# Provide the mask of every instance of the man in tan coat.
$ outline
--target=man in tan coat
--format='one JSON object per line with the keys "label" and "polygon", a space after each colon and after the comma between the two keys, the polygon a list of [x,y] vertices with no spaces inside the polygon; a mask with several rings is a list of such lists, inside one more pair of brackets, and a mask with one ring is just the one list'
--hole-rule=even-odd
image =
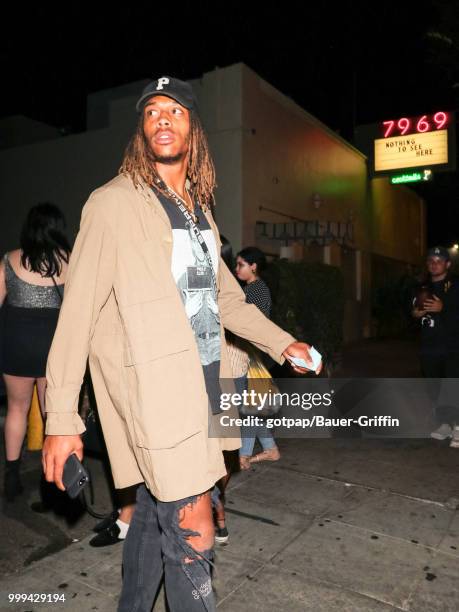
{"label": "man in tan coat", "polygon": [[240,439],[209,436],[209,429],[219,414],[220,381],[231,378],[224,336],[224,327],[255,344],[281,364],[285,358],[299,357],[309,361],[308,344],[300,343],[264,317],[256,307],[245,303],[244,294],[220,257],[219,233],[209,209],[215,185],[214,168],[189,83],[163,76],[146,87],[137,104],[139,125],[128,147],[118,176],[92,193],[83,210],[79,232],[70,261],[64,300],[47,365],[46,428],[43,461],[46,478],[63,490],[62,469],[71,452],[82,458],[84,426],[77,412],[78,397],[88,356],[97,402],[116,487],[123,488],[140,482],[136,508],[124,547],[123,560],[124,577],[119,612],[150,610],[164,570],[170,610],[215,610],[210,574],[214,531],[209,489],[226,473],[221,450],[240,448]]}

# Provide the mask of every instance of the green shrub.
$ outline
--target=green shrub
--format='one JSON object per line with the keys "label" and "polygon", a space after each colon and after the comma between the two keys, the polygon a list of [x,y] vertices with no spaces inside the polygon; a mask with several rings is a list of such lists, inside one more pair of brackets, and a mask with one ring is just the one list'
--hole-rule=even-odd
{"label": "green shrub", "polygon": [[395,278],[385,280],[384,284],[374,287],[372,291],[372,315],[376,324],[375,332],[377,337],[387,337],[396,336],[413,328],[413,321],[411,315],[411,302],[413,294],[417,281],[414,277],[406,274]]}
{"label": "green shrub", "polygon": [[344,298],[344,286],[342,273],[339,268],[320,263],[290,262],[280,258],[269,265],[264,277],[271,291],[273,301],[272,320],[300,340],[313,344],[328,362],[333,361],[334,355],[341,350],[343,334]]}

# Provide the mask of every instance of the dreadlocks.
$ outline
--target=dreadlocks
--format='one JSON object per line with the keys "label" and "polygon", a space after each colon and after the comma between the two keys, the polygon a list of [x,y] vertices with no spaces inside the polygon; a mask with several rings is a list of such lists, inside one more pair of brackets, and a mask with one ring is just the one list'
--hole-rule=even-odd
{"label": "dreadlocks", "polygon": [[[189,159],[187,177],[190,181],[192,194],[203,206],[210,206],[213,202],[213,192],[216,186],[214,165],[209,150],[207,139],[198,116],[190,110]],[[158,175],[155,165],[155,157],[144,134],[143,125],[143,115],[141,115],[135,132],[126,149],[122,164],[119,170],[119,174],[128,174],[136,187],[141,179],[149,185],[155,185],[161,192],[162,178]]]}

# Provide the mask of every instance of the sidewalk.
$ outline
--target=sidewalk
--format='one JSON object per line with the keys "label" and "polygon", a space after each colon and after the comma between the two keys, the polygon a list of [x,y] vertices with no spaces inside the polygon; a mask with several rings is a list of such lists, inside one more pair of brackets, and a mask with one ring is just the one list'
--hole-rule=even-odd
{"label": "sidewalk", "polygon": [[343,363],[340,369],[334,373],[334,377],[359,377],[416,378],[421,376],[419,354],[420,350],[418,337],[412,337],[384,339],[374,338],[361,341],[343,348]]}
{"label": "sidewalk", "polygon": [[[459,497],[459,452],[449,448],[447,444],[430,441],[327,440],[279,440],[283,457],[279,463],[262,465],[232,478],[227,497],[227,519],[230,536],[229,546],[217,548],[215,585],[219,610],[231,612],[246,610],[256,612],[390,612],[396,610],[415,612],[456,612],[459,608],[459,517],[455,508]],[[0,610],[87,612],[92,610],[114,612],[120,587],[122,545],[99,549],[89,547],[88,537],[0,581]],[[51,604],[8,604],[7,593],[64,593],[67,601]],[[166,610],[162,591],[154,608],[155,612]]]}

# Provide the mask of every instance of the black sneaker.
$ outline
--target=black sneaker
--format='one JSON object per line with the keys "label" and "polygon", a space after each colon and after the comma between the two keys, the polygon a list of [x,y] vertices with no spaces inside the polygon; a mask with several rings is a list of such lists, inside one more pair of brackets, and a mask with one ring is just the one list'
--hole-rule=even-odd
{"label": "black sneaker", "polygon": [[94,526],[93,531],[97,533],[98,533],[106,529],[115,523],[119,517],[119,512],[118,510],[114,510],[109,516],[103,519],[98,523]]}
{"label": "black sneaker", "polygon": [[94,547],[102,547],[112,545],[125,540],[123,538],[119,538],[120,530],[119,526],[115,523],[111,525],[111,526],[100,532],[90,540],[89,544]]}
{"label": "black sneaker", "polygon": [[229,537],[228,531],[226,527],[226,526],[222,528],[216,526],[215,541],[215,542],[221,545],[225,545],[228,543]]}

